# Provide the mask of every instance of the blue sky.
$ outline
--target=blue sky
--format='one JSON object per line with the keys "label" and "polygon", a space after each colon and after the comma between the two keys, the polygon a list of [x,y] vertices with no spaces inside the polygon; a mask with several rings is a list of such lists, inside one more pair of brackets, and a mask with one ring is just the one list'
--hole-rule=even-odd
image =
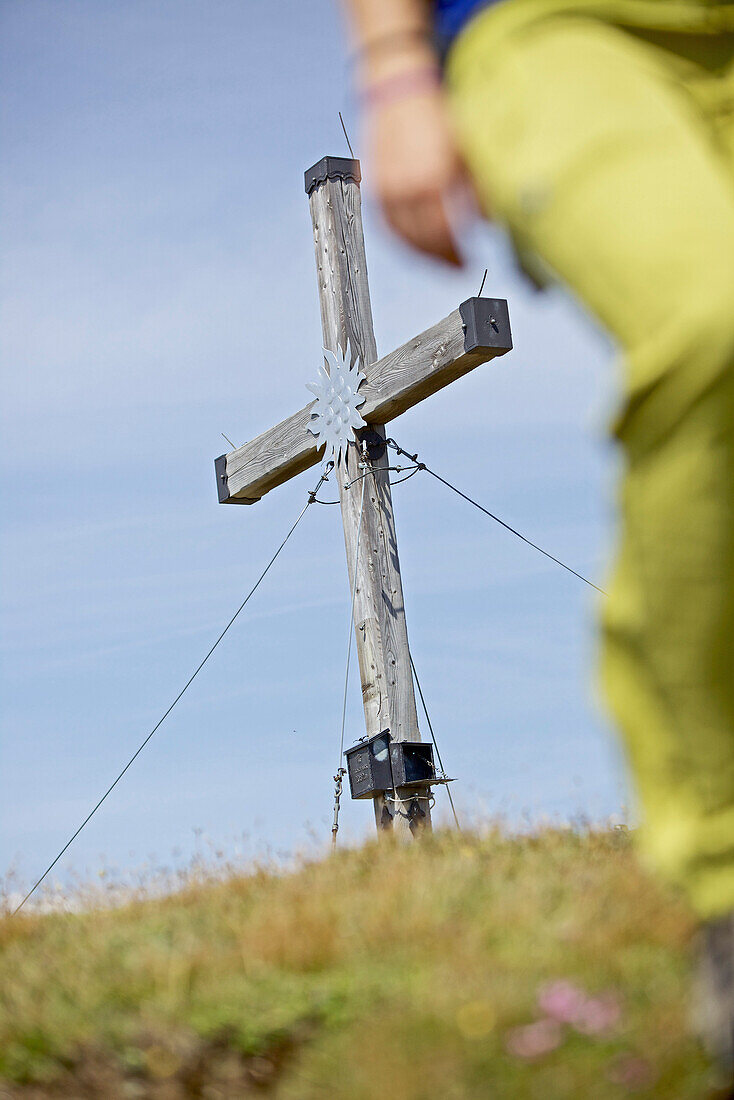
{"label": "blue sky", "polygon": [[[2,19],[3,454],[3,696],[1,869],[31,880],[52,858],[176,694],[254,580],[302,505],[315,473],[306,473],[250,508],[217,505],[212,460],[227,447],[220,433],[242,442],[303,405],[319,362],[321,334],[304,169],[325,154],[346,154],[337,112],[343,110],[359,153],[359,132],[339,18],[328,0],[127,0],[3,0]],[[595,594],[422,474],[393,491],[411,645],[459,806],[472,813],[601,818],[619,812],[628,801],[617,750],[593,692]],[[203,846],[254,854],[289,852],[327,838],[338,746],[349,595],[338,509],[313,509],[211,662],[58,867],[58,877],[148,865],[175,865]],[[487,294],[508,298],[516,348],[394,421],[391,434],[444,475],[571,565],[602,582],[611,546],[614,456],[604,434],[614,399],[613,352],[588,319],[558,290],[539,296],[518,277],[501,231],[481,229],[470,268],[456,275],[417,259],[388,236],[371,204],[365,164],[365,229],[378,346],[382,353],[444,316],[475,291],[487,265]],[[344,833],[357,838],[373,829],[370,805],[345,801]],[[364,732],[357,677],[349,698],[348,743]]]}

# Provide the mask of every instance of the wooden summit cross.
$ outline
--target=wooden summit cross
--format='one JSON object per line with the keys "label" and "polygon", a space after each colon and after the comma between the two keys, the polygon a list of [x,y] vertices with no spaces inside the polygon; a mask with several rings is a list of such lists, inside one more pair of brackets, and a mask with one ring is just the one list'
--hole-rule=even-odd
{"label": "wooden summit cross", "polygon": [[[359,411],[369,427],[360,432],[362,447],[351,447],[337,470],[350,583],[354,596],[354,619],[367,737],[389,730],[392,741],[420,741],[386,452],[384,424],[477,366],[512,349],[506,300],[470,297],[443,320],[378,360],[369,293],[361,213],[360,166],[357,160],[325,156],[304,174],[312,218],[324,347],[337,353],[349,347],[366,377],[359,392],[366,399]],[[220,503],[253,504],[269,491],[317,463],[324,452],[309,429],[314,401],[255,439],[215,460]],[[376,826],[404,832],[419,822],[430,827],[429,793],[405,787],[394,793],[414,810],[410,820],[381,794],[374,797]],[[362,493],[360,462],[369,473]]]}

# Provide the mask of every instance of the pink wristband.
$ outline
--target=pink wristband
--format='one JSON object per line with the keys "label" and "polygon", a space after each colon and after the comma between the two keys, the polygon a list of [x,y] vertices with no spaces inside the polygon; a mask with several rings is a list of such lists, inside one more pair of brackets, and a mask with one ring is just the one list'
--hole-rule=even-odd
{"label": "pink wristband", "polygon": [[432,66],[397,73],[365,87],[361,94],[363,104],[370,107],[381,106],[398,99],[440,87],[440,77],[437,69]]}

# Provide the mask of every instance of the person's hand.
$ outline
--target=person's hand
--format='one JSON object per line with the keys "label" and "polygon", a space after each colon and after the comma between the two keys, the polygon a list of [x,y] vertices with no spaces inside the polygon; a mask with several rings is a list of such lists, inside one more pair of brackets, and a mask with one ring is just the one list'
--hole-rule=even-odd
{"label": "person's hand", "polygon": [[407,94],[367,103],[365,120],[368,155],[379,201],[386,220],[401,238],[421,251],[454,265],[460,265],[462,261],[455,234],[456,219],[469,191],[466,174],[456,142],[441,87],[428,85]]}

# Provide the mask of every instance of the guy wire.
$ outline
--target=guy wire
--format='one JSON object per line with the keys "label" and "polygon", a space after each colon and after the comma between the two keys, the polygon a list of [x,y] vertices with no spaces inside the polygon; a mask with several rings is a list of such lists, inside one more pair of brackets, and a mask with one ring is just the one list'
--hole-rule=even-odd
{"label": "guy wire", "polygon": [[531,547],[591,587],[604,596],[609,595],[606,591],[565,563],[529,539],[498,516],[487,509],[420,461],[417,454],[411,454],[399,446],[393,438],[387,438],[387,445],[393,449],[399,454],[411,459],[416,465],[472,505]]}
{"label": "guy wire", "polygon": [[[444,775],[446,775],[445,770],[425,700],[413,659],[412,654],[410,654],[410,662],[413,674],[423,709],[437,756],[439,764]],[[458,831],[462,831],[458,818],[449,784],[447,782],[446,787],[446,792],[448,796],[456,826]]]}
{"label": "guy wire", "polygon": [[360,508],[357,531],[354,573],[351,596],[351,604],[347,655],[345,675],[340,740],[340,747],[338,767],[341,767],[343,752],[346,717],[348,684],[354,620],[357,581],[360,550],[360,535],[362,522],[364,503],[366,481],[362,480],[362,486]]}
{"label": "guy wire", "polygon": [[216,649],[253,595],[296,529],[308,508],[314,501],[317,493],[327,479],[334,464],[330,463],[325,468],[316,488],[309,492],[308,500],[270,560],[235,612],[178,694],[95,805],[53,860],[16,907],[12,915],[16,915],[48,875],[91,819],[125,774],[188,689]]}

